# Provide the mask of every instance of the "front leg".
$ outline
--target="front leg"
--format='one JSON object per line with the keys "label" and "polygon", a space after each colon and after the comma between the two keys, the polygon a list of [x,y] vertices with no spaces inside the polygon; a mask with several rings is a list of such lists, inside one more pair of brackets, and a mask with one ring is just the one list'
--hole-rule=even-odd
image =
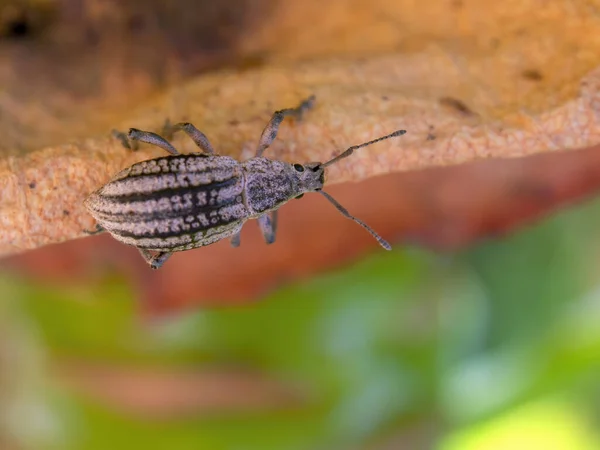
{"label": "front leg", "polygon": [[159,269],[166,261],[172,254],[172,252],[158,252],[154,254],[149,251],[145,249],[138,249],[143,258],[147,262],[151,269]]}
{"label": "front leg", "polygon": [[278,211],[276,210],[271,213],[271,215],[265,214],[261,216],[257,219],[260,228],[266,243],[271,244],[275,242],[276,236],[278,216]]}
{"label": "front leg", "polygon": [[277,136],[278,128],[286,116],[291,116],[299,120],[301,120],[305,112],[313,107],[316,97],[312,95],[295,108],[284,109],[275,112],[267,125],[263,131],[260,138],[256,154],[257,157],[261,157],[264,150],[268,148]]}

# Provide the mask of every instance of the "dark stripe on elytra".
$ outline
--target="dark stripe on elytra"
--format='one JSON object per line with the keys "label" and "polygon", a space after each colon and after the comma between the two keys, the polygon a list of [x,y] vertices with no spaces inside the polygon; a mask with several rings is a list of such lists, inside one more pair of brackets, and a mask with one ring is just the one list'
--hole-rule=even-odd
{"label": "dark stripe on elytra", "polygon": [[[157,242],[144,245],[143,248],[162,248],[167,249],[173,247],[173,244],[165,243],[163,239],[169,238],[175,236],[179,237],[188,236],[191,238],[189,243],[195,242],[198,238],[194,239],[194,235],[199,232],[205,232],[206,230],[199,229],[195,230],[186,231],[185,233],[177,233],[173,235],[160,234],[146,235],[137,235],[132,233],[126,232],[119,232],[111,231],[116,235],[134,239],[135,240],[147,239],[151,239]],[[178,246],[183,245],[187,245],[187,243],[182,242],[174,245]]]}
{"label": "dark stripe on elytra", "polygon": [[133,202],[142,202],[152,200],[158,200],[178,195],[182,197],[187,194],[192,195],[192,207],[178,210],[160,211],[162,212],[155,211],[147,213],[114,213],[96,209],[94,213],[100,219],[122,223],[131,222],[143,222],[154,219],[172,218],[182,216],[194,215],[201,213],[208,213],[222,207],[243,202],[236,197],[242,196],[242,193],[225,200],[219,202],[215,201],[213,205],[208,204],[199,206],[197,196],[199,193],[206,192],[207,201],[210,201],[210,191],[230,187],[241,181],[240,178],[231,178],[222,182],[193,187],[172,189],[166,189],[150,193],[134,194],[116,196],[100,195],[101,198],[108,202],[121,205]]}
{"label": "dark stripe on elytra", "polygon": [[[193,227],[190,222],[190,230],[182,231],[170,231],[163,233],[159,232],[147,233],[142,233],[140,234],[133,232],[121,230],[111,230],[111,233],[121,236],[135,239],[160,238],[178,237],[181,236],[194,234],[200,231],[206,231],[210,229],[231,224],[240,220],[240,218],[232,218],[228,221],[222,220],[219,215],[217,223],[211,223],[207,226],[203,226],[198,220],[198,227]],[[209,222],[212,218],[208,218]]]}
{"label": "dark stripe on elytra", "polygon": [[[165,242],[165,239],[158,237],[145,238],[146,242],[142,245],[141,238],[139,240],[134,237],[136,241],[135,247],[156,250],[163,250],[172,251],[176,248],[192,246],[189,248],[197,248],[209,244],[202,243],[206,236],[207,232],[202,230],[199,232],[193,232],[186,234],[190,236],[190,242],[183,242],[175,245],[173,242]],[[234,223],[233,226],[225,228],[216,233],[211,235],[211,238],[215,238],[219,240],[219,236],[227,232],[236,226]],[[177,236],[184,236],[183,234]]]}
{"label": "dark stripe on elytra", "polygon": [[208,213],[222,207],[243,202],[237,198],[243,196],[242,192],[235,196],[219,201],[215,198],[215,204],[198,205],[199,201],[197,197],[199,193],[206,192],[207,201],[210,201],[210,192],[214,189],[226,188],[234,185],[239,179],[209,185],[190,188],[173,189],[158,191],[151,194],[139,194],[124,196],[100,196],[105,200],[112,203],[121,205],[133,202],[143,202],[151,200],[158,201],[163,198],[170,198],[178,194],[183,199],[184,195],[188,194],[192,196],[192,207],[183,209],[163,211],[159,212],[155,211],[147,213],[115,213],[98,210],[94,211],[98,217],[119,222],[137,221],[136,222],[148,220],[154,218],[169,218],[193,214],[204,213]]}
{"label": "dark stripe on elytra", "polygon": [[[241,177],[232,177],[226,180],[218,182],[211,182],[207,184],[196,186],[180,188],[168,188],[145,193],[138,193],[118,195],[101,195],[101,197],[106,199],[109,201],[122,204],[134,201],[157,200],[164,197],[170,197],[176,195],[182,195],[191,192],[197,193],[205,191],[209,192],[215,189],[217,190],[231,186],[239,182]],[[144,177],[149,177],[149,175],[144,175]],[[126,178],[121,181],[131,178]]]}
{"label": "dark stripe on elytra", "polygon": [[113,213],[95,210],[95,215],[100,219],[121,223],[133,222],[136,223],[145,222],[151,220],[173,218],[183,216],[196,215],[201,213],[208,214],[213,211],[230,205],[243,203],[242,199],[238,200],[235,196],[225,201],[218,202],[213,205],[198,206],[197,204],[193,204],[191,208],[187,208],[176,210],[146,213]]}

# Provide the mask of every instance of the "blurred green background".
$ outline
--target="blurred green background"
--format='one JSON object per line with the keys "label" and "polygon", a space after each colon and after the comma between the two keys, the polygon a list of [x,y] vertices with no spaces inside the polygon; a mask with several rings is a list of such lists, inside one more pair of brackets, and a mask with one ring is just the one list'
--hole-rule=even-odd
{"label": "blurred green background", "polygon": [[160,320],[142,321],[130,289],[120,276],[111,276],[92,286],[49,286],[4,275],[0,277],[0,388],[1,448],[120,449],[130,448],[259,449],[436,449],[445,450],[546,449],[583,450],[600,448],[600,288],[598,280],[600,201],[594,201],[556,215],[506,238],[481,243],[456,254],[437,254],[397,245],[393,252],[374,251],[369,257],[330,274],[285,287],[256,303],[244,306],[198,310]]}

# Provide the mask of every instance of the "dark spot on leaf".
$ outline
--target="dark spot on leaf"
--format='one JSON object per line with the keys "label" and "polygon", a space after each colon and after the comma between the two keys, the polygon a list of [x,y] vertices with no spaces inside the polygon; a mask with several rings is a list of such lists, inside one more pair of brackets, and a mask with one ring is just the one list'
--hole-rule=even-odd
{"label": "dark spot on leaf", "polygon": [[2,2],[0,9],[0,38],[12,40],[19,40],[31,37],[41,31],[51,22],[57,7],[53,2],[32,2],[27,2]]}
{"label": "dark spot on leaf", "polygon": [[267,61],[266,54],[262,54],[256,53],[258,54],[253,54],[243,58],[243,59],[235,64],[235,67],[241,72],[258,68],[264,66]]}
{"label": "dark spot on leaf", "polygon": [[473,116],[478,115],[473,111],[461,100],[450,97],[443,97],[439,99],[439,103],[443,106],[450,108],[464,116]]}
{"label": "dark spot on leaf", "polygon": [[533,81],[540,81],[544,79],[543,74],[539,71],[535,69],[527,69],[522,72],[522,76],[527,79]]}
{"label": "dark spot on leaf", "polygon": [[432,125],[430,125],[428,131],[427,137],[426,140],[431,141],[429,140],[434,140],[438,137],[434,134],[435,127]]}
{"label": "dark spot on leaf", "polygon": [[120,141],[123,147],[129,150],[133,150],[129,142],[129,140],[126,134],[117,130],[113,129],[111,133],[112,133],[113,138],[114,137]]}
{"label": "dark spot on leaf", "polygon": [[30,29],[31,29],[30,25],[25,18],[20,18],[22,19],[7,24],[6,36],[10,38],[21,38],[26,36],[30,34]]}
{"label": "dark spot on leaf", "polygon": [[132,14],[134,15],[130,16],[127,22],[127,28],[131,31],[135,33],[140,31],[144,29],[146,25],[146,19],[143,15],[139,14]]}

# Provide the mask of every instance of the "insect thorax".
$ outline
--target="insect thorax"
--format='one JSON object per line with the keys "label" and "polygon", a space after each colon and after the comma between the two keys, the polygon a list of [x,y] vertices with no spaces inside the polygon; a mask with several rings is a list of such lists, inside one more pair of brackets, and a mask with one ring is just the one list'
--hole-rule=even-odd
{"label": "insect thorax", "polygon": [[246,161],[242,164],[245,176],[245,190],[248,205],[257,215],[277,208],[296,196],[300,194],[298,182],[296,177],[290,164],[280,161],[271,160],[267,158],[257,157]]}

